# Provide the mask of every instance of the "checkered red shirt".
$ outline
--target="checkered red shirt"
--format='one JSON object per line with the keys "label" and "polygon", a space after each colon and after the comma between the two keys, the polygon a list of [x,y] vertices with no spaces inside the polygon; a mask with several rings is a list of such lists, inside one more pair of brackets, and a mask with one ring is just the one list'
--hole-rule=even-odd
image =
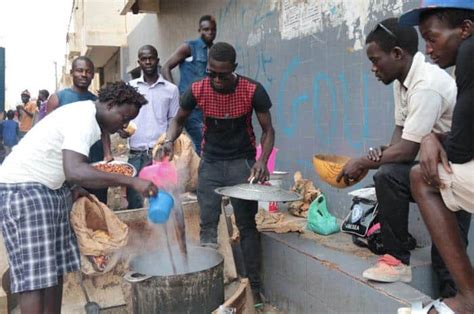
{"label": "checkered red shirt", "polygon": [[255,137],[252,124],[252,114],[254,109],[259,112],[268,111],[271,106],[270,99],[261,84],[246,77],[239,76],[237,84],[234,90],[229,93],[219,93],[213,89],[209,78],[205,78],[192,84],[190,89],[182,97],[181,105],[184,109],[191,110],[196,106],[202,110],[204,119],[203,137],[202,148],[204,158],[209,160],[226,160],[231,159],[246,158],[250,159],[255,158]]}
{"label": "checkered red shirt", "polygon": [[198,106],[203,112],[204,116],[223,119],[235,118],[250,114],[252,113],[253,109],[252,102],[253,96],[257,86],[256,84],[240,77],[238,84],[234,92],[226,94],[216,92],[212,87],[210,83],[210,79],[206,78],[192,84],[192,93],[196,100]]}

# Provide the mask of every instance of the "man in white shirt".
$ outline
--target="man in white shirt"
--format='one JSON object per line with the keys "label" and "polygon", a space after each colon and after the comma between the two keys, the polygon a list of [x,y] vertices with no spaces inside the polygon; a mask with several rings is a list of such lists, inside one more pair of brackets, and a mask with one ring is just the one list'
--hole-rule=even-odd
{"label": "man in white shirt", "polygon": [[[380,22],[367,38],[367,55],[372,63],[372,70],[377,78],[385,84],[394,83],[395,113],[395,126],[390,145],[369,149],[368,156],[351,159],[338,177],[347,181],[355,179],[368,169],[379,169],[374,176],[374,180],[379,207],[379,219],[381,226],[381,236],[385,254],[374,267],[370,268],[363,273],[365,279],[387,282],[402,281],[411,282],[410,251],[417,244],[408,231],[409,203],[412,199],[410,189],[409,172],[415,163],[422,137],[432,132],[443,133],[450,130],[453,110],[456,99],[456,85],[454,79],[437,66],[426,62],[423,54],[418,51],[418,36],[414,27],[401,27],[395,17]],[[440,273],[442,282],[448,282],[451,278],[435,248],[432,256],[434,269]],[[459,221],[467,235],[469,226],[461,216]]]}
{"label": "man in white shirt", "polygon": [[[135,166],[138,172],[144,167],[148,165],[152,162],[152,150],[157,140],[167,129],[171,120],[177,113],[179,106],[179,92],[177,86],[167,81],[158,72],[158,66],[159,60],[156,48],[150,45],[145,45],[140,48],[138,52],[138,63],[141,69],[142,74],[140,78],[130,81],[130,85],[136,87],[141,94],[143,94],[148,101],[148,105],[142,108],[137,116],[133,121],[137,127],[136,131],[129,139],[130,152],[128,162]],[[128,209],[140,208],[143,207],[143,198],[137,192],[132,189],[127,190]],[[127,136],[124,132],[120,132],[122,136]]]}
{"label": "man in white shirt", "polygon": [[39,122],[12,151],[0,168],[0,222],[8,254],[12,293],[19,293],[21,313],[61,313],[62,277],[65,273],[78,270],[80,265],[79,251],[75,236],[69,224],[69,213],[72,207],[73,197],[87,193],[82,187],[94,189],[120,185],[134,188],[143,195],[156,195],[157,189],[153,183],[140,179],[100,171],[88,164],[88,155],[91,146],[100,139],[102,132],[114,133],[121,129],[137,116],[141,107],[147,103],[146,99],[132,87],[123,82],[116,82],[99,91],[99,100],[78,102],[59,108]]}

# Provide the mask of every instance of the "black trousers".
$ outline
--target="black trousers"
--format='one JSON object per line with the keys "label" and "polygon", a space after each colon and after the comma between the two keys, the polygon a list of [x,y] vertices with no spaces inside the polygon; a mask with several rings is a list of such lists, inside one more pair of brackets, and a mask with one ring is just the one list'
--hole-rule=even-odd
{"label": "black trousers", "polygon": [[[236,160],[212,161],[201,160],[199,171],[197,194],[198,201],[200,208],[200,238],[201,244],[208,243],[217,243],[217,230],[221,208],[221,203],[222,197],[213,191],[219,187],[230,186],[242,183],[246,183],[255,160],[238,159]],[[259,291],[261,287],[260,276],[261,256],[260,235],[256,227],[255,216],[258,209],[258,202],[231,198],[231,202],[236,220],[236,223],[240,233],[240,241],[245,267],[252,289]]]}
{"label": "black trousers", "polygon": [[[411,196],[409,175],[411,168],[417,163],[393,163],[382,165],[374,176],[377,197],[379,204],[379,217],[381,225],[381,229],[382,241],[387,253],[402,261],[404,264],[409,265],[410,261],[410,252],[403,246],[408,240],[408,229],[409,203],[414,201]],[[432,265],[435,271],[439,275],[442,290],[445,290],[444,286],[453,287],[454,290],[454,283],[444,263],[435,246],[433,244],[432,249]],[[456,215],[462,238],[466,248],[468,244],[468,235],[471,219],[471,214],[465,211],[458,211]]]}

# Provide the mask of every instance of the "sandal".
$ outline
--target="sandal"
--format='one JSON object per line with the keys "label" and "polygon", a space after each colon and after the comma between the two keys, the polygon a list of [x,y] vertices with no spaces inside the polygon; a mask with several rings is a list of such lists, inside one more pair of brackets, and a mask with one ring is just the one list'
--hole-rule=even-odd
{"label": "sandal", "polygon": [[445,303],[444,303],[442,299],[438,299],[431,302],[425,306],[423,308],[422,302],[417,302],[412,304],[411,309],[411,314],[427,314],[430,310],[434,308],[438,313],[439,314],[455,314],[455,312]]}

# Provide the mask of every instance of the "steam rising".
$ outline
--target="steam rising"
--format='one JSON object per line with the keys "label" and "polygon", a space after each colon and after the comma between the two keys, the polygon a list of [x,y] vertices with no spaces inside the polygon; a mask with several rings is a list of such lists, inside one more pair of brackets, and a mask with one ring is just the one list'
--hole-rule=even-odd
{"label": "steam rising", "polygon": [[186,240],[185,222],[182,202],[180,195],[185,191],[185,187],[189,177],[189,173],[185,164],[180,164],[178,160],[176,167],[178,171],[178,186],[171,188],[169,186],[162,188],[173,195],[175,207],[173,209],[170,218],[166,224],[154,224],[148,221],[146,217],[147,213],[142,213],[146,216],[136,221],[128,222],[129,228],[129,237],[127,246],[117,253],[129,265],[131,270],[147,275],[162,276],[177,275],[200,271],[216,266],[222,261],[222,257],[213,249],[198,247],[188,247]]}
{"label": "steam rising", "polygon": [[181,255],[178,247],[174,245],[171,249],[171,253],[174,258],[176,272],[175,274],[170,260],[170,253],[166,250],[159,250],[150,254],[139,256],[132,261],[131,268],[135,271],[144,275],[161,276],[178,275],[206,270],[217,265],[222,261],[222,257],[214,250],[208,248],[196,247],[190,247],[187,256],[190,262],[188,265],[183,255]]}

